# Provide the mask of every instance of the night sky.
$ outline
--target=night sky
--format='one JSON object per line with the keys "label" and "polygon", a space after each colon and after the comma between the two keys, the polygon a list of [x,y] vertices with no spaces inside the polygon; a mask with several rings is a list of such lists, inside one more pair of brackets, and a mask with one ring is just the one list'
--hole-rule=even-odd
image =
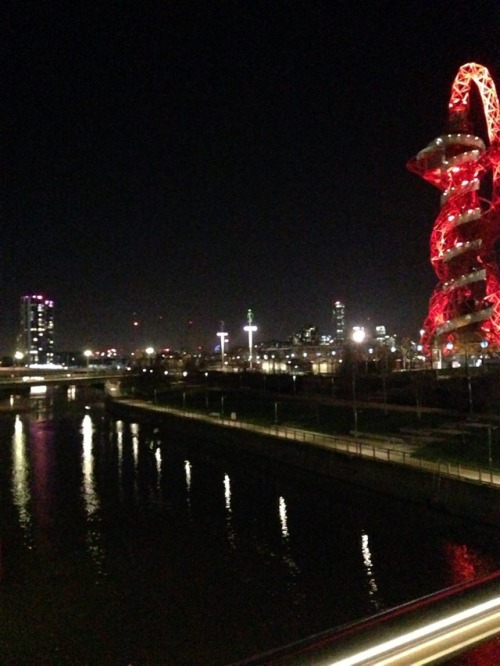
{"label": "night sky", "polygon": [[444,129],[451,84],[460,65],[473,60],[488,67],[500,88],[500,5],[497,0],[333,0],[321,2],[229,1],[46,2],[7,2],[2,11],[2,99],[0,307],[0,353],[14,351],[20,295],[40,292],[55,300],[56,350],[111,346],[126,350],[146,345],[216,344],[220,320],[224,320],[231,344],[247,341],[242,329],[248,307],[253,309],[259,331],[254,341],[287,338],[292,332],[311,324],[330,334],[332,299],[346,302],[348,322],[372,327],[384,323],[389,331],[417,338],[436,279],[429,263],[429,238],[439,204],[439,192],[406,170],[406,162]]}

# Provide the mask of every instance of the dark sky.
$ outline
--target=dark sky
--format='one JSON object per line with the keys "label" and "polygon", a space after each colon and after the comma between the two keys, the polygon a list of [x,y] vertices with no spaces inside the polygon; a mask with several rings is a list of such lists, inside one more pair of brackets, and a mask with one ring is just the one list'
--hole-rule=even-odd
{"label": "dark sky", "polygon": [[2,48],[2,103],[0,305],[0,353],[14,350],[20,295],[42,292],[56,301],[56,349],[157,345],[176,346],[185,342],[188,320],[193,320],[191,340],[214,346],[220,319],[225,321],[231,343],[247,340],[242,331],[248,307],[254,310],[259,339],[283,338],[309,323],[331,333],[331,301],[344,299],[350,324],[387,325],[388,331],[417,337],[436,279],[429,265],[429,237],[439,204],[439,192],[406,170],[406,162],[444,129],[450,88],[459,65],[473,60],[485,64],[500,85],[500,6],[497,0],[436,0],[224,1],[50,2],[29,0],[4,4]]}

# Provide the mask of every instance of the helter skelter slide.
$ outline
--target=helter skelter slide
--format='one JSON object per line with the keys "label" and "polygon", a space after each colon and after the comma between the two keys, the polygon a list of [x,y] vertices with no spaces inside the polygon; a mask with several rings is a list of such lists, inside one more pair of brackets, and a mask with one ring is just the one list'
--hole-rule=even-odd
{"label": "helter skelter slide", "polygon": [[[441,208],[433,229],[430,242],[430,260],[439,281],[430,299],[428,314],[423,325],[422,343],[425,355],[430,355],[434,349],[446,352],[446,347],[461,352],[470,345],[487,345],[500,350],[500,270],[495,256],[500,235],[500,108],[494,83],[487,69],[477,63],[469,63],[460,67],[452,86],[449,104],[448,131],[433,141],[408,163],[408,168],[441,190]],[[483,107],[488,137],[488,144],[473,132],[470,109],[471,83],[476,85]]]}

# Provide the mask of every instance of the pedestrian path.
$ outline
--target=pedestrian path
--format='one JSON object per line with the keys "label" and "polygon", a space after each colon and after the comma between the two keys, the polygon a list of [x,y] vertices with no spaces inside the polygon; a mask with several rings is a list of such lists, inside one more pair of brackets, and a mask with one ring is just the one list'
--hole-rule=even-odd
{"label": "pedestrian path", "polygon": [[391,439],[374,436],[370,437],[369,433],[359,433],[355,436],[343,436],[329,435],[315,431],[279,425],[266,426],[229,418],[223,418],[218,413],[206,414],[155,404],[141,400],[119,398],[120,404],[149,411],[168,414],[181,418],[200,421],[225,427],[239,429],[254,433],[308,444],[352,456],[422,469],[441,477],[448,477],[478,484],[500,488],[500,470],[477,467],[444,461],[434,462],[414,456],[416,445],[397,438]]}

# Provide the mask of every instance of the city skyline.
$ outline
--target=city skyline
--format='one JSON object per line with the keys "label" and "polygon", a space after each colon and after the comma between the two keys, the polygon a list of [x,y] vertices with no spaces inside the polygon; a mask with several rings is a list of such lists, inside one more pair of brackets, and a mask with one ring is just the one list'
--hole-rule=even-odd
{"label": "city skyline", "polygon": [[[244,348],[250,345],[251,341],[248,337],[248,326],[253,322],[254,314],[249,309],[242,321],[246,324],[240,327],[244,333],[245,340],[241,339],[240,331],[228,331],[224,321],[219,321],[219,329],[214,332],[205,330],[202,335],[209,341],[207,345],[199,346],[191,339],[190,321],[187,322],[186,331],[182,344],[177,348],[165,341],[154,340],[152,336],[137,341],[137,345],[126,348],[122,346],[106,348],[93,347],[93,351],[87,346],[77,345],[71,349],[54,346],[54,340],[57,336],[57,328],[54,324],[55,301],[44,294],[21,295],[21,313],[16,340],[9,354],[3,356],[27,362],[31,359],[39,363],[41,353],[45,362],[51,362],[47,357],[47,352],[51,356],[55,353],[68,353],[90,355],[94,352],[101,354],[111,351],[115,354],[132,354],[139,351],[146,353],[148,348],[156,352],[170,350],[178,352],[185,351],[189,353],[201,352],[210,354],[220,352],[222,340],[227,351]],[[397,332],[386,333],[386,328],[382,323],[359,322],[355,325],[346,318],[346,305],[337,299],[331,305],[331,321],[326,330],[320,330],[313,322],[306,323],[297,331],[290,331],[281,339],[261,339],[259,326],[252,325],[252,333],[253,347],[288,344],[293,345],[327,345],[340,349],[353,338],[353,332],[362,329],[367,340],[379,340],[382,329],[385,337],[393,339],[400,338]],[[142,331],[137,331],[137,339],[142,335]],[[135,321],[139,328],[140,323]]]}
{"label": "city skyline", "polygon": [[405,169],[407,161],[444,128],[450,87],[458,66],[471,60],[485,64],[498,82],[499,13],[495,1],[471,8],[469,4],[374,2],[250,5],[221,3],[193,8],[173,3],[113,7],[106,5],[12,7],[9,11],[5,87],[5,149],[2,167],[4,236],[1,278],[0,349],[9,354],[16,343],[18,298],[25,293],[45,293],[56,301],[57,348],[141,346],[162,337],[166,345],[180,347],[189,331],[206,346],[215,341],[220,319],[245,343],[245,312],[251,307],[263,339],[281,339],[310,323],[331,331],[331,302],[344,301],[351,324],[382,324],[403,336],[417,336],[436,280],[429,262],[429,239],[440,196]]}

